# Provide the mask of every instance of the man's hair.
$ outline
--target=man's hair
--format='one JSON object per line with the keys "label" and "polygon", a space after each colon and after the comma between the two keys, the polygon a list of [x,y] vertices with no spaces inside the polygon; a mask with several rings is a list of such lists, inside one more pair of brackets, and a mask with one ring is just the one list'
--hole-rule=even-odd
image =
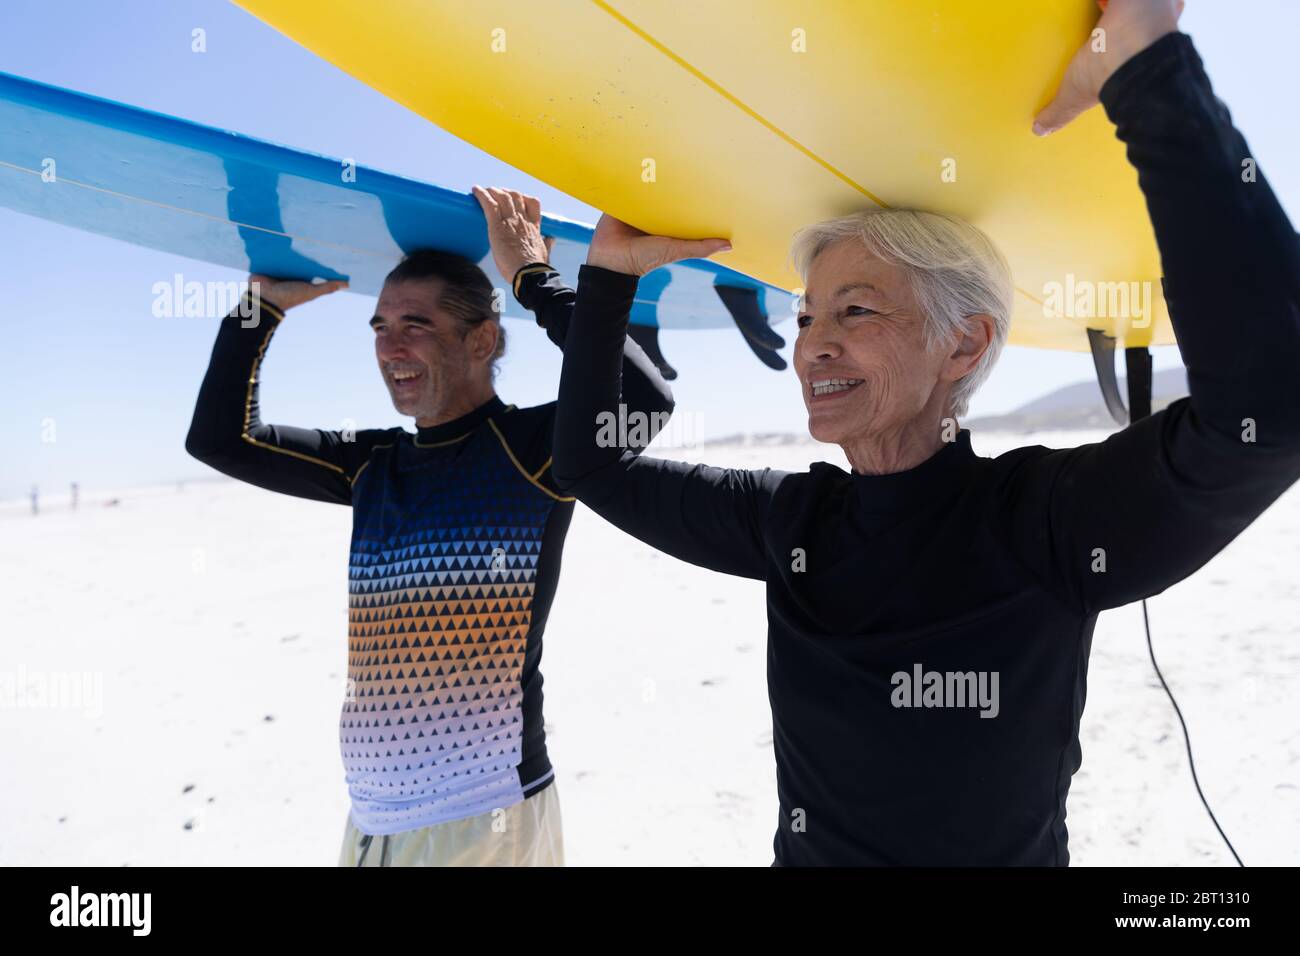
{"label": "man's hair", "polygon": [[488,277],[478,265],[464,256],[433,249],[420,249],[407,254],[387,276],[386,283],[426,280],[442,280],[443,284],[438,301],[439,307],[457,319],[463,326],[462,339],[473,328],[484,322],[496,322],[498,326],[497,346],[490,360],[493,377],[497,372],[497,362],[504,353],[506,341],[505,332],[495,307],[496,293]]}
{"label": "man's hair", "polygon": [[989,375],[1007,340],[1014,292],[1010,269],[1003,255],[983,232],[958,217],[916,209],[872,209],[806,227],[794,235],[791,256],[806,284],[810,263],[827,247],[843,239],[857,239],[868,253],[904,269],[910,278],[914,295],[925,320],[925,342],[927,349],[953,349],[971,326],[966,319],[975,314],[986,314],[994,318],[994,336],[975,368],[954,384],[949,413],[959,417],[966,413],[971,397]]}

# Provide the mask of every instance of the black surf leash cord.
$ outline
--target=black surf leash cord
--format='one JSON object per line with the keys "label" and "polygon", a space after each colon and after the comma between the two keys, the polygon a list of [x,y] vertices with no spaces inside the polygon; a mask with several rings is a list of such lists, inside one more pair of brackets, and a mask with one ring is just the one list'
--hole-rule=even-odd
{"label": "black surf leash cord", "polygon": [[1244,868],[1244,864],[1217,820],[1201,788],[1197,774],[1193,756],[1189,732],[1178,704],[1156,661],[1149,622],[1146,600],[1144,598],[1141,603],[1146,636],[1150,659],[1157,676],[1174,709],[1182,728],[1193,781],[1198,795],[1213,824],[1239,866]]}

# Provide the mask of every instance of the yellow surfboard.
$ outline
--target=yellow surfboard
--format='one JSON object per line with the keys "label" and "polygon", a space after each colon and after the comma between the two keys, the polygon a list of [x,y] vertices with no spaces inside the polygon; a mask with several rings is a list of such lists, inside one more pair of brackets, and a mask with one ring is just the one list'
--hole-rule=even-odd
{"label": "yellow surfboard", "polygon": [[1099,13],[1091,0],[650,0],[236,0],[241,6],[331,63],[466,141],[558,189],[652,233],[691,237],[728,236],[734,248],[718,262],[789,290],[800,285],[788,258],[790,237],[802,225],[872,206],[925,208],[960,215],[990,233],[1011,262],[1017,290],[1012,344],[1088,351],[1086,328],[1102,329],[1125,347],[1173,342],[1160,290],[1158,253],[1135,173],[1102,110],[1095,109],[1048,139],[1030,131],[1033,115],[1051,98],[1073,52],[1089,37]]}

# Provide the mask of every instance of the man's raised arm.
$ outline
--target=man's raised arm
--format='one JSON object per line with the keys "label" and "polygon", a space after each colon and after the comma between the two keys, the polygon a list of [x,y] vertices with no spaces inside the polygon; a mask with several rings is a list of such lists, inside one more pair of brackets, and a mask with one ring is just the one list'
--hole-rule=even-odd
{"label": "man's raised arm", "polygon": [[261,363],[271,339],[287,309],[342,287],[345,283],[333,282],[315,286],[304,282],[277,282],[265,276],[253,276],[244,312],[252,311],[251,321],[237,310],[222,320],[205,377],[201,386],[185,447],[192,456],[224,474],[270,490],[317,500],[351,505],[351,482],[381,432],[346,432],[263,424],[259,413],[259,380]]}
{"label": "man's raised arm", "polygon": [[[566,285],[558,271],[549,265],[549,244],[540,231],[541,209],[537,198],[504,189],[474,187],[474,194],[484,211],[494,260],[503,277],[512,281],[512,292],[520,304],[534,313],[538,324],[561,350],[565,349],[576,297],[574,290]],[[628,338],[622,344],[621,400],[629,414],[640,413],[649,426],[645,431],[628,430],[632,438],[646,437],[645,445],[653,439],[674,408],[674,400],[669,386],[653,363],[637,343]]]}

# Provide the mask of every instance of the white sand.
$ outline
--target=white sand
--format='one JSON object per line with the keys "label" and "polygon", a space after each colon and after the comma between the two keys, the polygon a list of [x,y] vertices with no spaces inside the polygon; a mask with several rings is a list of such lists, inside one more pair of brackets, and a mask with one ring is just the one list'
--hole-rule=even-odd
{"label": "white sand", "polygon": [[[35,519],[20,501],[0,508],[4,621],[0,677],[46,680],[54,673],[93,675],[84,705],[0,707],[6,785],[0,789],[0,864],[335,864],[347,808],[336,735],[346,662],[346,574],[350,510],[279,496],[229,481],[119,491],[120,505],[105,507],[103,493],[87,492],[77,513],[55,500]],[[777,808],[764,670],[765,623],[762,585],[704,572],[652,551],[579,508],[569,537],[560,591],[546,635],[546,712],[571,864],[769,864]],[[1197,575],[1149,601],[1157,652],[1189,721],[1203,786],[1248,865],[1300,863],[1300,645],[1297,640],[1300,490],[1294,489]],[[1176,719],[1148,663],[1138,605],[1103,614],[1097,627],[1083,728],[1084,762],[1069,799],[1071,847],[1075,865],[1200,865],[1232,862],[1195,796]],[[715,446],[677,455],[731,466],[801,468],[816,458],[844,462],[835,448],[799,443],[774,447]],[[1067,433],[1035,436],[976,435],[976,451],[991,455],[1020,444],[1073,445],[1097,436]]]}

